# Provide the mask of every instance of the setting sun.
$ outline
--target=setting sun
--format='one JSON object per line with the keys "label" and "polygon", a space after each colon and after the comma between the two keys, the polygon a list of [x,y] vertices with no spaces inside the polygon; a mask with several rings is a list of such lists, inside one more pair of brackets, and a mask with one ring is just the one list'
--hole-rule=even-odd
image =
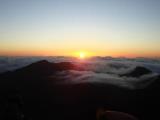
{"label": "setting sun", "polygon": [[84,52],[80,52],[79,55],[80,60],[81,59],[85,59],[86,55],[86,53]]}
{"label": "setting sun", "polygon": [[93,56],[94,56],[96,55],[92,52],[90,52],[85,50],[81,51],[82,50],[75,52],[71,53],[73,57],[75,57],[79,59],[83,59],[81,60],[87,59]]}

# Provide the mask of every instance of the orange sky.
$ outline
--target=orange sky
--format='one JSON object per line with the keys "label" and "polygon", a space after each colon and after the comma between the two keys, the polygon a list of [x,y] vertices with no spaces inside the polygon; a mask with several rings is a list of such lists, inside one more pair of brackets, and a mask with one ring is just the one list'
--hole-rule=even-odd
{"label": "orange sky", "polygon": [[1,16],[0,25],[0,56],[4,55],[11,56],[76,56],[75,53],[80,51],[84,51],[89,54],[86,56],[108,56],[117,57],[121,56],[126,57],[160,57],[160,13],[159,15],[160,7],[160,0],[145,0],[147,1],[127,0],[123,1],[117,0],[58,0],[40,0],[36,1],[32,0],[28,1],[22,0],[9,0],[0,1],[0,12]]}
{"label": "orange sky", "polygon": [[133,52],[129,51],[101,51],[97,50],[93,51],[85,50],[56,50],[58,51],[52,50],[47,50],[49,51],[41,50],[14,50],[16,51],[12,50],[14,51],[0,51],[0,55],[3,56],[69,56],[78,57],[80,52],[84,52],[86,55],[86,57],[99,56],[104,56],[121,57],[127,57],[131,58],[136,57],[140,57],[155,58],[160,57],[160,51],[159,53],[157,52],[142,52],[142,51],[138,53],[137,51]]}

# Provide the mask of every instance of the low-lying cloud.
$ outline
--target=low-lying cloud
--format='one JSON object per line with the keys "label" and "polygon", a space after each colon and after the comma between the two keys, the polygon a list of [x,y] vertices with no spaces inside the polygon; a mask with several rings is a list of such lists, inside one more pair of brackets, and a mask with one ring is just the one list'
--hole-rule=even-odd
{"label": "low-lying cloud", "polygon": [[[82,61],[75,58],[67,57],[0,57],[0,73],[7,71],[11,71],[41,60],[47,60],[50,62],[71,62],[75,64],[79,67],[83,68],[83,71],[77,71],[73,70],[58,72],[56,76],[60,78],[61,79],[60,83],[65,84],[69,84],[90,83],[97,83],[110,84],[114,85],[131,89],[140,89],[145,87],[152,83],[156,78],[157,75],[160,74],[160,60],[158,59],[151,59],[139,58],[133,59],[121,58],[101,57],[96,57],[86,60]],[[152,73],[140,76],[141,77],[132,77],[122,76],[120,75],[128,73],[132,71],[137,67],[135,66],[141,66],[146,68],[152,71]]]}
{"label": "low-lying cloud", "polygon": [[63,71],[58,73],[57,76],[61,79],[63,80],[59,81],[58,80],[58,84],[73,84],[88,83],[92,83],[106,84],[110,84],[114,85],[131,89],[141,89],[146,87],[153,82],[156,78],[158,74],[154,73],[149,74],[145,75],[142,76],[138,78],[132,77],[125,77],[127,76],[120,77],[120,76],[115,74],[101,73],[97,73],[90,71],[80,71],[71,70],[67,71]]}

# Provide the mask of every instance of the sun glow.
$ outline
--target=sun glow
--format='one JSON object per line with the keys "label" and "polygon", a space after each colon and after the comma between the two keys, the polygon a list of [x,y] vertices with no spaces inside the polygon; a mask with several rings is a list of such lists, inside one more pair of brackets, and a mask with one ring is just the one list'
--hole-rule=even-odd
{"label": "sun glow", "polygon": [[79,55],[80,60],[81,59],[85,59],[86,57],[86,53],[84,52],[80,52]]}
{"label": "sun glow", "polygon": [[88,51],[78,51],[71,54],[73,55],[73,56],[81,60],[86,60],[93,56],[94,56],[96,55]]}

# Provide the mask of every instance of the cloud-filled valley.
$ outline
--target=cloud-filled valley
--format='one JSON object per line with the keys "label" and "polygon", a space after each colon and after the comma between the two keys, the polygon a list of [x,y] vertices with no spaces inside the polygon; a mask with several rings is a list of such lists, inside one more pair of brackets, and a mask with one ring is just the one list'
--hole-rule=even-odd
{"label": "cloud-filled valley", "polygon": [[[69,70],[61,71],[56,73],[56,77],[62,79],[60,84],[72,84],[89,83],[110,84],[114,85],[131,89],[141,89],[147,86],[153,82],[160,73],[160,60],[156,59],[155,60],[151,59],[137,59],[117,58],[113,58],[105,57],[107,58],[99,57],[91,58],[87,60],[82,61],[75,58],[63,57],[1,57],[0,60],[0,72],[11,71],[15,70],[16,69],[21,68],[37,61],[43,60],[44,59],[49,61],[50,62],[58,63],[61,62],[70,62],[74,64],[78,67],[82,69],[83,70]],[[121,76],[121,75],[130,73],[130,72],[134,71],[134,70],[137,66],[141,66],[152,71],[152,73],[142,75],[138,77],[128,76]]]}
{"label": "cloud-filled valley", "polygon": [[63,81],[57,83],[64,84],[74,84],[87,83],[104,84],[108,84],[115,85],[120,87],[124,87],[130,89],[141,89],[146,87],[153,82],[156,78],[158,74],[152,73],[153,74],[144,75],[138,78],[130,77],[121,77],[115,74],[101,73],[97,73],[90,71],[79,71],[72,70],[68,71],[65,71],[58,73],[58,75]]}

